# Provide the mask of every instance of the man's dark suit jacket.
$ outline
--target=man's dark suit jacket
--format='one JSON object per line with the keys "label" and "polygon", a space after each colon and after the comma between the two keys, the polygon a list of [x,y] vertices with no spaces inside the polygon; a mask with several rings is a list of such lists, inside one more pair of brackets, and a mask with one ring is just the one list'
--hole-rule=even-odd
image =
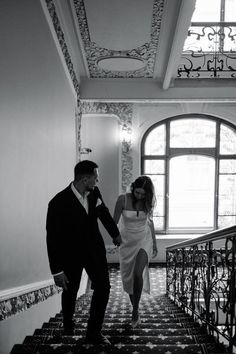
{"label": "man's dark suit jacket", "polygon": [[91,255],[98,257],[105,255],[105,247],[103,239],[98,226],[98,217],[112,238],[119,236],[119,231],[115,223],[102,199],[99,189],[96,187],[88,194],[88,214],[73,192],[70,185],[59,193],[49,202],[48,209],[46,226],[47,232],[47,242],[49,261],[52,274],[58,273],[62,271],[69,271],[75,269],[77,265],[83,265],[85,260],[88,261]]}

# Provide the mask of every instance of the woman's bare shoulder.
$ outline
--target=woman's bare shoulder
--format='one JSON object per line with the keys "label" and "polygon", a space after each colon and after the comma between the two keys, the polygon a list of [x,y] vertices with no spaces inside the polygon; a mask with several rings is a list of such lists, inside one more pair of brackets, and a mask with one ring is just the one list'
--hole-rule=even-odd
{"label": "woman's bare shoulder", "polygon": [[125,200],[125,194],[120,194],[122,195],[119,195],[117,199],[117,203],[123,205]]}

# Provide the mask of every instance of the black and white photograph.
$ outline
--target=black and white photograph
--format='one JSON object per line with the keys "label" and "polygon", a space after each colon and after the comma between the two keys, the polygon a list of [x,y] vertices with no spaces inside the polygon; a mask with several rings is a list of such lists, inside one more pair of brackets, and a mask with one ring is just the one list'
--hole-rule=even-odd
{"label": "black and white photograph", "polygon": [[236,354],[236,0],[0,0],[0,298],[0,354],[150,354]]}

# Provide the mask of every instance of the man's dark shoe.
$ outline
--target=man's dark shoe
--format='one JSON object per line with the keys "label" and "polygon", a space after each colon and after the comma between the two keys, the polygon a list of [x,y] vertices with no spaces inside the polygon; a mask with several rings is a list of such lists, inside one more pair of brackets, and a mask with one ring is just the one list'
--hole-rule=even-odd
{"label": "man's dark shoe", "polygon": [[74,335],[74,327],[64,327],[63,334],[63,335],[70,336]]}
{"label": "man's dark shoe", "polygon": [[107,337],[100,333],[94,335],[87,334],[85,340],[85,344],[103,345],[111,345],[111,344]]}
{"label": "man's dark shoe", "polygon": [[71,321],[67,323],[64,323],[63,328],[64,328],[63,335],[73,335],[74,333],[74,328],[75,326],[74,321]]}

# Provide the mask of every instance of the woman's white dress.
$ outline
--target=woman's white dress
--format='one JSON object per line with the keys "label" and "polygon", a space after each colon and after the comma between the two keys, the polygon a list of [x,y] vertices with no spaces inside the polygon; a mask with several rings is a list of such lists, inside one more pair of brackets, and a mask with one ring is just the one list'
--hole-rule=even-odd
{"label": "woman's white dress", "polygon": [[[133,211],[124,209],[122,212],[122,223],[120,232],[122,238],[122,242],[119,248],[120,266],[121,276],[124,290],[129,294],[133,294],[133,273],[135,262],[135,258],[141,248],[146,252],[148,259],[148,263],[150,260],[152,255],[153,245],[151,230],[148,224],[148,215],[143,211]],[[143,271],[143,290],[150,294],[150,281],[149,277],[148,264]]]}

